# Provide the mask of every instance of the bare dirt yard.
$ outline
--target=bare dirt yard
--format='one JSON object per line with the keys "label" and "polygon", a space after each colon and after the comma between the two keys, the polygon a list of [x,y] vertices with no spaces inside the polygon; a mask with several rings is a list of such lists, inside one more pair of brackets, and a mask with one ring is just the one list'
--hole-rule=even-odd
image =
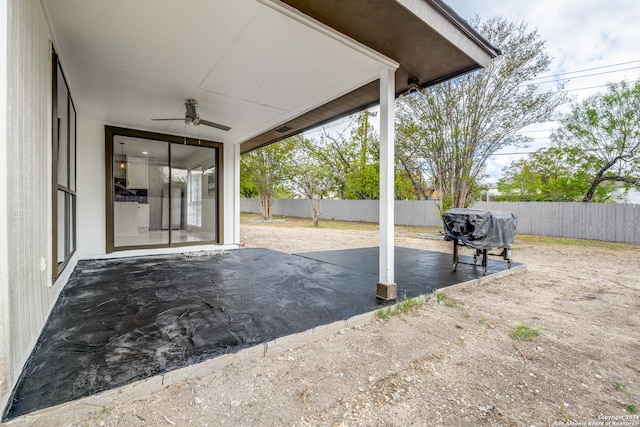
{"label": "bare dirt yard", "polygon": [[[293,342],[280,350],[238,359],[213,372],[184,379],[146,394],[128,397],[126,390],[104,406],[74,405],[62,415],[60,410],[18,421],[27,425],[118,426],[536,426],[585,425],[640,426],[640,246],[518,236],[513,251],[514,261],[527,263],[527,271],[473,285],[448,288],[411,308],[406,302],[403,309],[382,318],[373,314],[367,321]],[[313,228],[309,220],[288,219],[285,223],[251,223],[243,216],[240,239],[248,247],[263,247],[291,253],[378,245],[377,230],[374,225],[321,222],[320,228]],[[451,243],[417,238],[419,228],[398,227],[396,245],[451,253]]]}

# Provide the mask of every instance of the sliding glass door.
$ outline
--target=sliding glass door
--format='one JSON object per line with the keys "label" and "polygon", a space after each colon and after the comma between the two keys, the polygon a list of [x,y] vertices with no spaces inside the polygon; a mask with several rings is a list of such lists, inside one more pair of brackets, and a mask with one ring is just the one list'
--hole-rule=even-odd
{"label": "sliding glass door", "polygon": [[218,180],[220,148],[219,144],[144,133],[107,127],[107,150],[110,159],[107,178],[110,183],[108,202],[108,213],[107,248],[108,252],[120,250],[154,247],[166,247],[218,242]]}
{"label": "sliding glass door", "polygon": [[144,246],[149,245],[168,245],[170,241],[168,227],[162,227],[163,199],[168,194],[170,178],[169,159],[169,143],[161,141],[134,138],[118,135],[114,139],[112,145],[114,155],[112,163],[113,175],[113,224],[114,244],[115,248]]}
{"label": "sliding glass door", "polygon": [[[216,149],[212,148],[173,144],[171,148],[171,166],[172,198],[175,204],[175,213],[172,217],[172,227],[174,231],[171,238],[177,242],[203,242],[216,240],[217,208],[217,178]],[[176,200],[180,200],[179,209]]]}

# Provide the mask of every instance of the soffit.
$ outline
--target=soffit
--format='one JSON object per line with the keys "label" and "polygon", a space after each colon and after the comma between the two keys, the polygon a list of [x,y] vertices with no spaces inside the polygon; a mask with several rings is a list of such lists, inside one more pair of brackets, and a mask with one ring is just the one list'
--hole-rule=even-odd
{"label": "soffit", "polygon": [[[192,0],[185,2],[170,0],[42,0],[57,51],[61,58],[78,111],[79,119],[123,127],[202,138],[227,143],[242,143],[372,81],[378,77],[381,62],[365,48],[357,50],[341,36],[337,37],[304,22],[309,17],[295,19],[267,3],[251,0]],[[230,126],[231,130],[227,132],[204,126],[185,126],[184,121],[154,122],[151,118],[183,118],[185,113],[184,103],[189,97],[199,100],[198,112],[201,118]]]}
{"label": "soffit", "polygon": [[[406,91],[408,77],[417,77],[423,86],[475,69],[497,54],[442,2],[435,0],[192,0],[183,3],[172,0],[41,0],[49,23],[55,47],[61,58],[81,120],[162,133],[199,137],[225,143],[242,143],[241,151],[245,152],[377,103],[379,98],[378,79],[380,68],[397,60],[396,93]],[[229,133],[203,126],[186,126],[183,121],[153,123],[152,118],[184,118],[186,98],[198,98],[200,118],[231,126]],[[277,132],[284,126],[291,128],[287,133]]]}
{"label": "soffit", "polygon": [[[492,58],[498,55],[499,51],[485,41],[473,29],[441,0],[281,0],[292,7],[398,62],[395,87],[396,94],[401,94],[409,89],[408,79],[417,79],[421,87],[432,85],[483,66]],[[377,82],[372,82],[286,123],[293,133],[311,128],[374,105],[379,102],[379,88]],[[247,152],[286,137],[272,129],[242,144],[242,153]]]}

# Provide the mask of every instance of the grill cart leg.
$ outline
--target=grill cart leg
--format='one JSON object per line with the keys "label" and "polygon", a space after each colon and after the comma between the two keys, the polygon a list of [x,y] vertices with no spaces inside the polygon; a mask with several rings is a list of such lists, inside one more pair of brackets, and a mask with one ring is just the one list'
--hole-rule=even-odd
{"label": "grill cart leg", "polygon": [[476,249],[474,253],[473,260],[473,264],[476,265],[477,265],[477,261],[478,257],[482,256],[482,251],[478,249]]}
{"label": "grill cart leg", "polygon": [[457,269],[458,261],[458,239],[453,238],[453,269],[454,271]]}
{"label": "grill cart leg", "polygon": [[487,274],[488,258],[488,251],[487,249],[483,249],[482,252],[482,262],[483,274],[485,275]]}
{"label": "grill cart leg", "polygon": [[502,250],[504,251],[500,254],[504,257],[502,258],[508,262],[508,268],[510,269],[512,266],[511,252],[510,247],[506,247]]}

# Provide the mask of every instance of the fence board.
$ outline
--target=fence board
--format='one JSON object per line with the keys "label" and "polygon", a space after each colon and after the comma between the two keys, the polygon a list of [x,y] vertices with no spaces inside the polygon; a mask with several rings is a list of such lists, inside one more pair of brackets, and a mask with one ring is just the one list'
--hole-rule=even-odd
{"label": "fence board", "polygon": [[[524,234],[620,242],[640,244],[640,205],[634,204],[570,203],[554,202],[477,202],[473,207],[477,209],[508,211],[514,213],[518,218],[518,233]],[[362,222],[379,222],[379,205],[377,200],[323,200],[321,204],[322,214],[320,218]],[[395,224],[402,225],[440,227],[442,223],[437,202],[433,201],[395,201]],[[275,215],[302,217],[311,217],[311,209],[309,200],[299,199],[281,199],[276,201],[273,211]],[[261,213],[260,204],[258,199],[241,199],[241,212]]]}

